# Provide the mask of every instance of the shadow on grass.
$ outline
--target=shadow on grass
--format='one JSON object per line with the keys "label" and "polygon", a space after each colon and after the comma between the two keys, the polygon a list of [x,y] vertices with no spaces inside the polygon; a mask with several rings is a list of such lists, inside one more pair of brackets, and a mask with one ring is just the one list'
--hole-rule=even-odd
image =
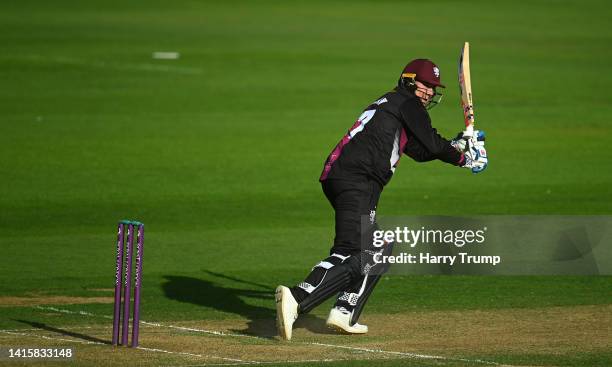
{"label": "shadow on grass", "polygon": [[86,341],[111,345],[111,341],[101,339],[87,335],[71,331],[50,326],[46,324],[38,322],[32,321],[16,319],[15,321],[29,325],[34,328],[48,331]]}
{"label": "shadow on grass", "polygon": [[[234,314],[248,320],[247,329],[243,330],[232,330],[238,332],[268,338],[272,338],[276,336],[274,290],[265,285],[214,272],[205,272],[217,279],[221,279],[225,282],[230,281],[238,283],[245,287],[235,288],[206,279],[201,279],[184,276],[168,275],[164,276],[165,281],[162,286],[164,293],[167,298],[214,309],[222,312]],[[325,325],[325,321],[317,316],[309,315],[301,315],[293,328],[305,328],[314,333],[332,333]],[[244,298],[253,298],[266,301],[266,307],[246,303]]]}

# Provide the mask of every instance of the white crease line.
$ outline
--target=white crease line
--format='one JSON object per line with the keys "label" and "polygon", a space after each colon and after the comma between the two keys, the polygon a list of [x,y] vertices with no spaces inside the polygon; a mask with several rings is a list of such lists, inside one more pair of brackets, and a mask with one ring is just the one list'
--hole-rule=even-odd
{"label": "white crease line", "polygon": [[498,365],[500,364],[495,362],[476,359],[448,358],[450,357],[437,356],[405,352],[392,351],[388,351],[379,349],[373,349],[358,347],[342,346],[338,345],[321,343],[313,342],[309,342],[308,344],[321,346],[328,347],[339,348],[372,353],[379,353],[399,355],[410,358],[427,359],[434,359],[450,361],[456,361],[478,363],[493,365]]}
{"label": "white crease line", "polygon": [[47,310],[56,312],[61,313],[72,314],[76,314],[84,316],[101,317],[109,319],[113,319],[111,318],[113,317],[104,315],[99,315],[84,311],[72,311],[64,309],[59,309],[54,307],[46,306],[34,306],[34,308],[42,310]]}
{"label": "white crease line", "polygon": [[[166,325],[158,323],[143,321],[141,319],[140,324],[157,327],[164,328],[168,328],[186,331],[196,332],[209,334],[219,336],[239,337],[248,338],[262,339],[267,340],[267,339],[256,336],[241,334],[228,333],[219,331],[201,329],[195,328],[185,327],[173,325]],[[102,317],[108,319],[112,319],[112,316],[94,314],[89,312],[81,311],[74,311],[63,309],[59,309],[54,307],[44,306],[35,306],[36,310],[37,309],[48,311],[52,311],[61,313],[95,317]]]}
{"label": "white crease line", "polygon": [[209,330],[193,328],[177,326],[173,325],[166,325],[162,324],[143,321],[140,321],[142,324],[152,326],[158,327],[162,327],[176,329],[186,331],[197,332],[215,335],[218,336],[241,337],[246,338],[265,339],[256,336],[241,334],[225,333],[225,332]]}
{"label": "white crease line", "polygon": [[[477,363],[490,365],[501,366],[499,363],[477,359],[468,359],[437,356],[404,352],[381,350],[383,349],[373,349],[321,343],[313,342],[306,342],[292,341],[292,343],[297,344],[309,345],[351,350],[378,354],[397,355],[417,359],[434,359],[448,361],[453,361]],[[146,325],[176,329],[188,331],[205,333],[220,336],[224,336],[254,338],[268,341],[268,339],[256,336],[241,334],[226,333],[218,331],[207,330],[155,323],[139,321]],[[98,315],[83,311],[74,311],[57,309],[53,307],[36,306],[37,309],[48,310],[71,314],[77,314],[85,316],[111,318],[113,317],[102,315]],[[513,367],[509,365],[502,366]]]}
{"label": "white crease line", "polygon": [[225,360],[233,362],[238,362],[245,363],[247,364],[252,362],[248,361],[245,361],[238,359],[222,357],[209,355],[204,355],[192,353],[184,352],[174,352],[156,348],[137,347],[136,349],[145,350],[143,351],[159,352],[169,354],[174,354],[190,356],[208,358],[212,358]]}
{"label": "white crease line", "polygon": [[92,341],[87,341],[72,339],[67,339],[54,337],[50,337],[42,335],[13,332],[1,330],[0,332],[7,333],[5,334],[24,336],[31,337],[35,337],[49,340],[53,340],[69,342],[74,342],[82,344],[95,345],[105,345],[104,343]]}
{"label": "white crease line", "polygon": [[[110,326],[99,325],[97,326],[86,326],[70,325],[68,326],[54,326],[54,328],[59,329],[71,329],[75,330],[82,329],[109,329],[112,327]],[[18,329],[0,329],[0,332],[14,332],[35,331],[39,331],[42,329],[40,328],[35,328],[25,329],[22,328]]]}
{"label": "white crease line", "polygon": [[[75,339],[68,339],[55,337],[51,337],[43,335],[14,332],[4,330],[0,330],[0,332],[11,335],[31,337],[46,339],[46,340],[61,341],[75,343],[91,345],[102,345],[106,346],[107,344],[100,342],[90,341],[86,341]],[[188,356],[206,358],[211,358],[225,360],[233,362],[252,363],[251,361],[245,361],[238,359],[228,358],[211,355],[206,355],[184,352],[177,352],[154,348],[136,347],[135,349],[152,352],[156,352],[168,354],[184,355]]]}

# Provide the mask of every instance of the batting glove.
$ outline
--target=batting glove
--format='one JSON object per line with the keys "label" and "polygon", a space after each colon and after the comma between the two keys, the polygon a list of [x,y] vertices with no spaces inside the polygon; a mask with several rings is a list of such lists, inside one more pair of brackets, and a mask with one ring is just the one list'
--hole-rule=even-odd
{"label": "batting glove", "polygon": [[474,173],[479,173],[485,170],[488,164],[487,152],[484,146],[485,138],[485,133],[482,131],[475,130],[473,136],[465,140],[465,144],[466,148],[464,152],[465,163],[462,167],[469,168]]}
{"label": "batting glove", "polygon": [[457,150],[462,153],[466,151],[467,145],[468,140],[473,140],[474,143],[480,139],[484,142],[484,132],[477,130],[467,129],[457,134],[458,135],[451,141],[451,145]]}
{"label": "batting glove", "polygon": [[456,150],[463,153],[466,149],[467,141],[470,138],[467,136],[465,136],[464,132],[460,132],[450,143]]}

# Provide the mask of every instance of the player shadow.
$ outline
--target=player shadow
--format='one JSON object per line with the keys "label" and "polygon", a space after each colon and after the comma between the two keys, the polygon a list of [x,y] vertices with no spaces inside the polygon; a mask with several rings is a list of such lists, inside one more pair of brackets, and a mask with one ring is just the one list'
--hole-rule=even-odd
{"label": "player shadow", "polygon": [[101,339],[91,336],[63,329],[58,328],[39,322],[17,319],[13,321],[15,321],[29,325],[34,328],[35,328],[52,332],[66,336],[68,336],[90,342],[105,344],[112,344],[107,340]]}
{"label": "player shadow", "polygon": [[[273,338],[277,336],[275,321],[276,315],[274,297],[274,289],[267,285],[249,281],[219,273],[206,271],[207,274],[217,279],[234,282],[244,286],[239,288],[230,287],[224,284],[220,284],[211,279],[202,279],[184,276],[172,275],[164,275],[165,282],[161,286],[167,298],[214,309],[222,312],[231,313],[247,319],[247,329],[233,331],[265,338]],[[330,333],[331,331],[326,328],[324,319],[311,315],[302,315],[296,323],[294,328],[304,328],[314,333]],[[260,300],[265,300],[266,306],[255,305],[245,302],[244,298],[252,298]]]}

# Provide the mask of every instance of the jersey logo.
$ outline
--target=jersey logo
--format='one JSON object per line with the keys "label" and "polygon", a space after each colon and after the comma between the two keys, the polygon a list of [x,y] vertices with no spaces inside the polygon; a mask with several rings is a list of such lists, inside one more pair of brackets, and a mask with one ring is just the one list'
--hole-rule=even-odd
{"label": "jersey logo", "polygon": [[389,101],[385,98],[381,98],[374,102],[374,104],[379,105],[383,104],[384,103],[388,102]]}
{"label": "jersey logo", "polygon": [[376,111],[377,110],[365,110],[359,117],[357,121],[349,131],[348,135],[349,139],[352,139],[353,137],[364,129],[366,124],[371,120],[374,115]]}

